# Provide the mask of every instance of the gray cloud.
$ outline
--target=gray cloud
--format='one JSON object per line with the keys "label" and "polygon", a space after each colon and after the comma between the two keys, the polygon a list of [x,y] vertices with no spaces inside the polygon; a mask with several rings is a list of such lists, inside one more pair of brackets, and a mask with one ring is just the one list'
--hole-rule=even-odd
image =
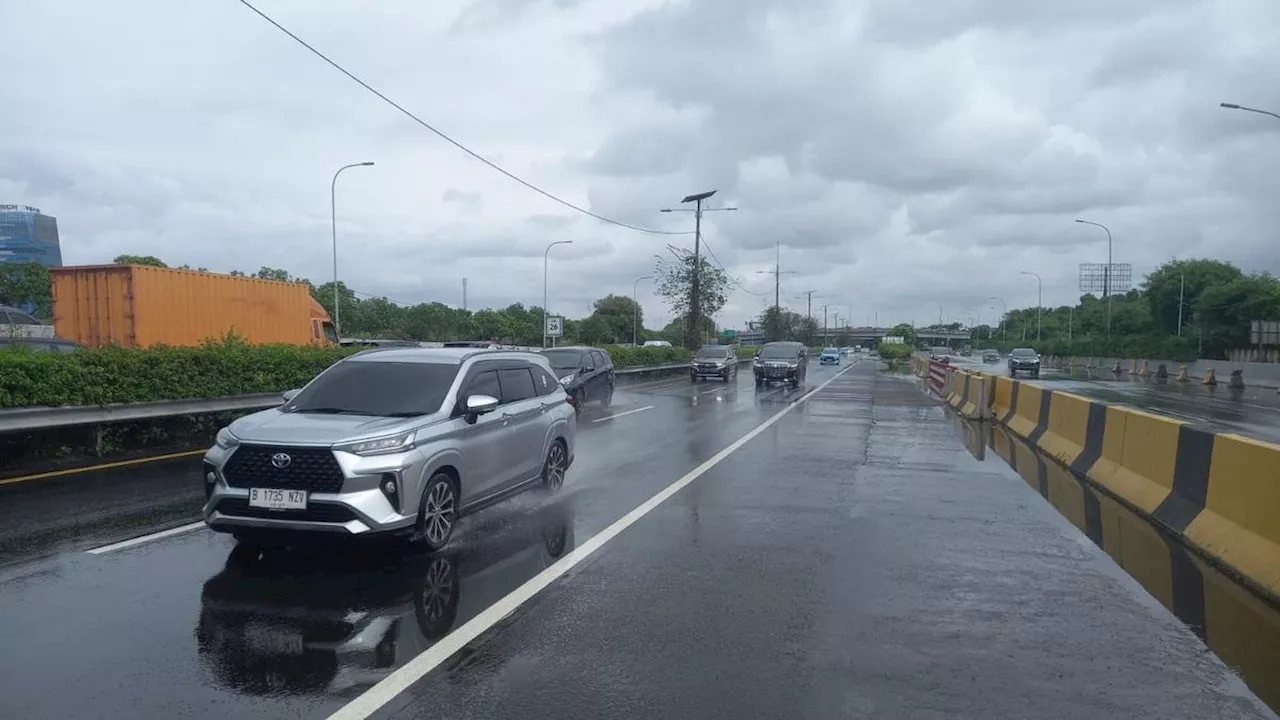
{"label": "gray cloud", "polygon": [[[445,132],[549,191],[623,222],[684,232],[693,218],[657,212],[692,192],[717,188],[716,204],[741,208],[705,218],[707,246],[745,289],[735,293],[721,321],[737,325],[771,301],[775,244],[781,243],[783,297],[797,308],[801,289],[858,322],[988,317],[993,294],[1016,306],[1036,302],[1027,268],[1043,275],[1047,304],[1073,300],[1077,263],[1105,259],[1105,234],[1072,221],[1083,216],[1112,227],[1117,261],[1133,263],[1138,274],[1174,256],[1212,255],[1254,270],[1280,270],[1273,174],[1280,157],[1280,120],[1217,108],[1222,100],[1278,110],[1280,6],[1269,0],[1209,3],[1186,0],[1087,0],[1071,3],[897,0],[685,0],[442,0],[437,3],[278,0],[263,8]],[[68,262],[98,262],[128,251],[218,269],[280,266],[322,282],[331,275],[329,184],[337,166],[367,159],[378,165],[343,173],[336,192],[340,273],[353,287],[403,300],[461,302],[461,277],[468,278],[471,306],[541,303],[543,254],[549,241],[574,240],[550,252],[548,291],[557,311],[582,315],[607,292],[627,293],[669,244],[689,248],[692,238],[635,233],[580,216],[492,172],[373,98],[233,3],[180,7],[162,0],[138,0],[125,8],[64,0],[57,3],[10,3],[0,10],[0,26],[59,28],[56,34],[13,34],[0,49],[0,63],[23,70],[0,79],[0,93],[21,112],[0,115],[0,201],[34,204],[59,217]],[[662,322],[664,309],[640,288],[651,320]]]}

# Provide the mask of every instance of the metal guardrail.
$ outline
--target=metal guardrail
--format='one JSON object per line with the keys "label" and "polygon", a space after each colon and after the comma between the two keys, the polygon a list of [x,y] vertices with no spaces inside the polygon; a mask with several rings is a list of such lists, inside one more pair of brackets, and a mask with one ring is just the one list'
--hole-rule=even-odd
{"label": "metal guardrail", "polygon": [[[47,430],[59,428],[167,418],[188,415],[265,409],[281,405],[283,400],[280,392],[273,392],[209,398],[184,399],[115,404],[100,406],[38,407],[0,409],[0,433],[8,433]],[[689,362],[675,364],[615,370],[616,375],[639,374],[688,370]]]}
{"label": "metal guardrail", "polygon": [[148,402],[113,404],[101,406],[41,407],[17,408],[0,410],[0,433],[40,430],[130,421],[155,419],[185,415],[247,410],[260,410],[280,405],[283,401],[279,392],[220,397],[153,401]]}

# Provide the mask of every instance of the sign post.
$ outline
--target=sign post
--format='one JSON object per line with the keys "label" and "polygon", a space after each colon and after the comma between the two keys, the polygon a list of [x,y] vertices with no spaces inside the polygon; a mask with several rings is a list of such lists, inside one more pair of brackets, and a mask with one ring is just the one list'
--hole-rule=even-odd
{"label": "sign post", "polygon": [[563,336],[563,317],[556,315],[547,315],[545,322],[545,334],[552,339],[552,346],[555,346],[555,339]]}

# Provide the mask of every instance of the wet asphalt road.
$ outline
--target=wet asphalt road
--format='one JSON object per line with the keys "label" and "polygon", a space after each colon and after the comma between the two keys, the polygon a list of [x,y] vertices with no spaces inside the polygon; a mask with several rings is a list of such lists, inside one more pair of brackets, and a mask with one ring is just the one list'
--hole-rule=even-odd
{"label": "wet asphalt road", "polygon": [[[696,479],[379,711],[380,717],[975,717],[1269,717],[1268,713],[1196,638],[1003,463],[979,461],[965,449],[963,431],[909,379],[882,376],[866,363],[849,370]],[[29,718],[130,717],[320,717],[333,712],[630,511],[840,371],[811,365],[806,388],[753,388],[749,373],[727,386],[675,378],[621,389],[611,410],[589,409],[581,424],[578,458],[561,493],[529,494],[465,520],[452,547],[436,557],[391,551],[240,553],[228,537],[197,530],[97,556],[83,549],[190,521],[173,495],[200,483],[195,461],[160,463],[83,483],[52,486],[44,503],[37,487],[0,493],[0,516],[8,524],[15,506],[40,519],[6,531],[0,572],[0,716]],[[87,538],[76,535],[106,516],[113,525]],[[84,518],[81,526],[49,519]]]}
{"label": "wet asphalt road", "polygon": [[[1217,432],[1235,433],[1280,444],[1280,396],[1274,388],[1247,387],[1241,390],[1232,390],[1226,386],[1226,378],[1220,378],[1218,386],[1203,386],[1196,380],[1187,383],[1151,378],[1134,377],[1127,373],[1117,376],[1108,370],[1100,372],[1078,369],[1074,375],[1061,370],[1046,368],[1039,379],[1031,379],[1022,374],[1018,377],[1035,384],[1119,405],[1126,405],[1197,424]],[[956,363],[963,367],[973,367],[990,373],[1007,375],[1007,359],[998,364],[984,364],[980,362]]]}

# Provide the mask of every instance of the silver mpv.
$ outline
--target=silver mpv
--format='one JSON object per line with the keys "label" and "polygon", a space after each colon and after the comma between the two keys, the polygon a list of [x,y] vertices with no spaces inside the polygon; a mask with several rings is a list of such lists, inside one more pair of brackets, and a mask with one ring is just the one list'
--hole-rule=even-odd
{"label": "silver mpv", "polygon": [[401,534],[433,551],[447,545],[459,517],[539,484],[552,491],[559,489],[575,454],[576,414],[546,358],[538,353],[464,348],[390,348],[366,351],[340,360],[299,390],[286,391],[282,406],[242,417],[220,431],[204,459],[205,521],[210,528],[250,541],[280,533]]}

